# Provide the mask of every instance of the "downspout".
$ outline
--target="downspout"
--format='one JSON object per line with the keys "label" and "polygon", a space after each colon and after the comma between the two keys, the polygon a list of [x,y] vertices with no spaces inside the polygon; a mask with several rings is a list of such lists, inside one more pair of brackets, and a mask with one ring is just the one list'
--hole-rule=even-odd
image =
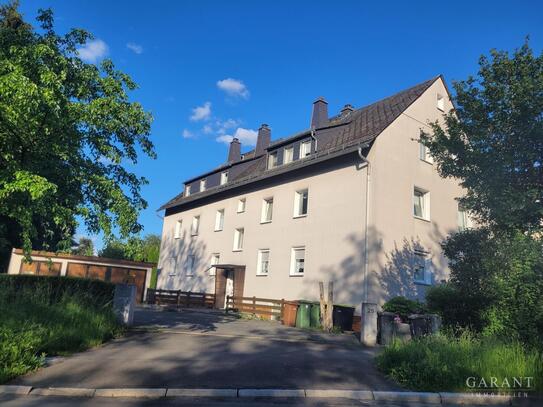
{"label": "downspout", "polygon": [[365,232],[364,263],[363,276],[364,286],[363,301],[368,303],[368,283],[369,261],[368,255],[369,249],[369,227],[370,205],[370,191],[371,179],[370,168],[371,170],[370,162],[367,157],[362,154],[362,149],[368,147],[367,143],[366,145],[358,147],[358,154],[362,162],[366,164],[366,205],[365,228]]}

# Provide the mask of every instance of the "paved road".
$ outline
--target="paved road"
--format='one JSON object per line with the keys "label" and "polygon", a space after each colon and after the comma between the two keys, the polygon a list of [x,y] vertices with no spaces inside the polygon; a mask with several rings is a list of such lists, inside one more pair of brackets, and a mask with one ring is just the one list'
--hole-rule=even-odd
{"label": "paved road", "polygon": [[136,324],[142,331],[130,333],[125,337],[102,346],[67,358],[61,362],[15,380],[10,384],[22,384],[37,387],[87,387],[92,388],[137,387],[220,388],[291,388],[381,390],[398,390],[395,386],[375,370],[371,361],[375,351],[361,347],[351,335],[328,335],[285,327],[275,322],[242,320],[216,312],[201,312],[189,311],[173,312],[146,310],[139,310],[136,314]]}

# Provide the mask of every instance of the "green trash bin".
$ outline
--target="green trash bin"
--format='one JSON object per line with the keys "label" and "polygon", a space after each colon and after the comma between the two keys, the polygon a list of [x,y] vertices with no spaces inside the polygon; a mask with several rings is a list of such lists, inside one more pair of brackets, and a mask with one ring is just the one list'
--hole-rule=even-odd
{"label": "green trash bin", "polygon": [[297,312],[296,321],[296,327],[301,328],[308,328],[311,326],[310,323],[311,303],[307,301],[299,301],[299,304]]}
{"label": "green trash bin", "polygon": [[320,314],[320,303],[318,302],[312,302],[311,304],[310,319],[310,326],[313,328],[319,328],[321,327]]}

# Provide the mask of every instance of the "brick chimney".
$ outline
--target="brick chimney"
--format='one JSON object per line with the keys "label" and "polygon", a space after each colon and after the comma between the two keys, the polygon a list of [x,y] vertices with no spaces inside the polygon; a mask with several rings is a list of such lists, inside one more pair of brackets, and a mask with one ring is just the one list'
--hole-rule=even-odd
{"label": "brick chimney", "polygon": [[313,110],[311,120],[311,128],[317,128],[322,127],[328,123],[328,104],[323,97],[319,97],[313,104]]}
{"label": "brick chimney", "polygon": [[353,106],[351,104],[347,104],[341,109],[340,114],[341,117],[345,117],[349,114],[353,112],[354,110]]}
{"label": "brick chimney", "polygon": [[271,138],[271,131],[268,125],[266,124],[262,124],[258,131],[258,135],[255,150],[255,156],[262,154],[265,150],[270,144]]}
{"label": "brick chimney", "polygon": [[233,138],[233,139],[230,143],[228,157],[228,162],[235,162],[240,160],[241,158],[241,144],[237,138]]}

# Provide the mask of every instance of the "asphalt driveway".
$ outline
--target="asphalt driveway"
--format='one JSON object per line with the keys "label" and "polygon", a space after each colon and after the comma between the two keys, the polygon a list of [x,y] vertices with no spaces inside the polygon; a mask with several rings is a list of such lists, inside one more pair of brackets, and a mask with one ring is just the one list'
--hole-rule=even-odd
{"label": "asphalt driveway", "polygon": [[22,384],[37,387],[67,387],[100,388],[123,387],[228,388],[279,388],[385,390],[398,390],[395,386],[374,369],[372,361],[376,350],[362,347],[352,335],[327,335],[315,332],[285,327],[276,322],[245,320],[216,311],[184,310],[177,312],[141,309],[136,312],[136,327],[124,337],[88,351],[71,356],[31,374],[15,379],[11,384]]}

